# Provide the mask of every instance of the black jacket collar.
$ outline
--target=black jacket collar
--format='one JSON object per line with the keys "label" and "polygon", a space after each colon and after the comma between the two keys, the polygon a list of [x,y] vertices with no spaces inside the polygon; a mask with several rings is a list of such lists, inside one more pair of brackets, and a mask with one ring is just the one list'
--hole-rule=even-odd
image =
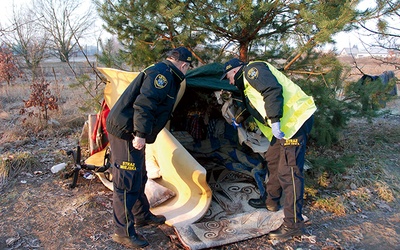
{"label": "black jacket collar", "polygon": [[181,82],[185,79],[185,75],[170,61],[169,60],[165,60],[161,62],[164,63],[168,65],[171,70],[172,75],[173,73],[174,79],[175,77],[177,81]]}

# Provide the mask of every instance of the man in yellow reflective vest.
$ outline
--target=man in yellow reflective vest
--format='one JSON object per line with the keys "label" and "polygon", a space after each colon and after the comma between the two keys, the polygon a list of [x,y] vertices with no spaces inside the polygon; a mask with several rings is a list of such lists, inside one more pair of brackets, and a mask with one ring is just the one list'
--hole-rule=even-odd
{"label": "man in yellow reflective vest", "polygon": [[249,114],[253,116],[255,121],[262,132],[270,141],[270,146],[264,156],[268,167],[269,175],[266,187],[267,197],[249,200],[249,204],[257,208],[266,208],[271,211],[278,211],[280,207],[280,201],[283,194],[284,197],[283,205],[284,221],[281,227],[269,233],[269,239],[285,240],[295,236],[303,235],[304,221],[302,214],[304,187],[304,177],[303,172],[307,139],[312,128],[313,122],[313,115],[316,110],[313,98],[305,94],[300,87],[267,62],[257,61],[246,63],[234,57],[224,64],[224,73],[221,79],[227,78],[231,84],[236,86],[242,95],[243,102]]}

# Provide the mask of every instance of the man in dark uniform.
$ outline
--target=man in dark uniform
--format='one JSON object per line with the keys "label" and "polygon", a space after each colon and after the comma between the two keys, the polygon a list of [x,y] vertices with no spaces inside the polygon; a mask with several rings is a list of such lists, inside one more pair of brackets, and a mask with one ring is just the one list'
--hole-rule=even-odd
{"label": "man in dark uniform", "polygon": [[148,245],[148,241],[136,233],[135,226],[164,224],[166,218],[161,215],[155,215],[150,212],[150,206],[144,191],[147,180],[147,173],[145,163],[145,144],[154,142],[158,133],[162,130],[170,118],[181,83],[185,79],[185,75],[192,63],[192,53],[183,46],[170,51],[166,60],[155,64],[147,68],[136,77],[122,94],[110,111],[106,124],[110,143],[113,180],[113,208],[115,228],[115,233],[112,237],[114,241],[129,247],[143,247]]}
{"label": "man in dark uniform", "polygon": [[284,221],[281,227],[269,233],[271,239],[285,240],[293,236],[300,236],[303,232],[304,224],[302,214],[304,187],[303,169],[307,138],[311,130],[313,122],[313,114],[316,110],[313,98],[307,95],[295,84],[269,63],[260,61],[245,63],[235,58],[225,63],[224,68],[224,73],[221,79],[227,78],[231,84],[236,86],[240,91],[247,110],[253,117],[259,129],[270,140],[270,146],[265,154],[269,175],[266,187],[267,197],[249,200],[249,204],[257,208],[266,208],[271,211],[278,211],[280,207],[280,200],[284,192]]}

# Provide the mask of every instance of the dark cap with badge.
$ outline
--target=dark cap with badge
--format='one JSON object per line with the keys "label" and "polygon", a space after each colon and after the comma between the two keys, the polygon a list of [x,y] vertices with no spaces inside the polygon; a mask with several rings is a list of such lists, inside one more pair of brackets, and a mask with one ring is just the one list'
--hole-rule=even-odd
{"label": "dark cap with badge", "polygon": [[192,54],[187,48],[183,47],[179,47],[174,49],[168,54],[168,56],[180,61],[187,62],[189,63],[191,67],[193,67],[191,63],[192,63]]}
{"label": "dark cap with badge", "polygon": [[245,63],[238,59],[238,58],[234,58],[228,61],[224,64],[224,72],[220,80],[221,80],[225,79],[228,72],[233,69],[240,66],[244,65]]}

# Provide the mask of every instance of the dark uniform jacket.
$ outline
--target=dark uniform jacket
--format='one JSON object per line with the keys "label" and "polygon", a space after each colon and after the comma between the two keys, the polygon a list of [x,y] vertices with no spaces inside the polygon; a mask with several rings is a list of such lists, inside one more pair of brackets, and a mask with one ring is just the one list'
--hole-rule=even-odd
{"label": "dark uniform jacket", "polygon": [[265,63],[261,62],[253,62],[243,66],[241,71],[239,71],[235,76],[235,82],[237,86],[241,93],[243,93],[244,87],[244,77],[249,76],[248,71],[253,68],[256,68],[258,72],[258,77],[253,79],[247,77],[249,84],[259,92],[260,92],[264,99],[266,114],[267,112],[268,117],[262,117],[258,111],[251,104],[247,97],[243,96],[242,97],[246,106],[247,111],[254,117],[258,120],[263,123],[268,119],[270,119],[272,123],[280,121],[283,115],[283,103],[282,86],[266,65]]}
{"label": "dark uniform jacket", "polygon": [[153,143],[157,135],[166,124],[170,118],[180,86],[181,82],[185,79],[185,75],[179,70],[168,60],[165,60],[149,67],[139,74],[130,84],[117,101],[111,110],[108,116],[106,125],[108,133],[125,140],[132,140],[135,135],[146,139],[146,143]]}

